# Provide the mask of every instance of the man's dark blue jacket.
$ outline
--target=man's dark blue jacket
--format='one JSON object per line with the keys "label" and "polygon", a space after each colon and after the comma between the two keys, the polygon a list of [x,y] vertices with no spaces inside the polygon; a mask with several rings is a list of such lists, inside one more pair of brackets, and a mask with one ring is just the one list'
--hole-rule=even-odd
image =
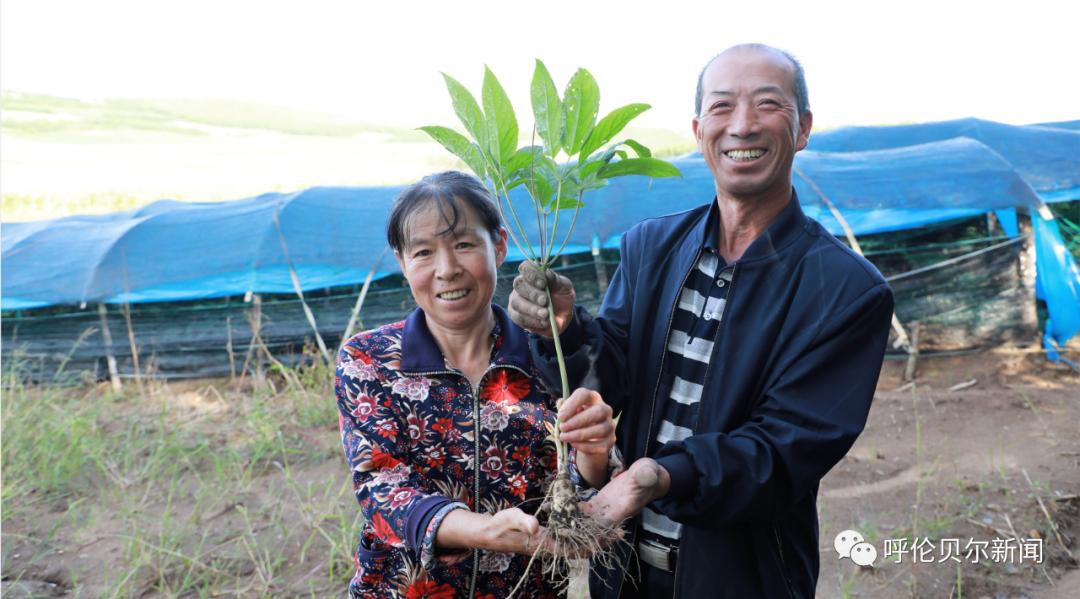
{"label": "man's dark blue jacket", "polygon": [[[843,457],[863,429],[881,368],[893,307],[892,292],[876,268],[804,215],[794,194],[788,206],[737,261],[704,387],[697,425],[691,438],[663,445],[657,459],[671,474],[671,492],[652,507],[684,526],[676,568],[676,597],[811,597],[815,592],[819,563],[816,497],[820,479]],[[706,235],[715,235],[716,201],[689,211],[644,221],[626,232],[621,242],[621,261],[595,320],[580,306],[562,338],[572,387],[597,388],[619,415],[618,440],[628,464],[646,454],[648,441],[656,436],[664,398],[656,396],[671,320],[683,282],[699,258]],[[594,573],[590,586],[594,597],[617,597],[623,581],[623,571]],[[532,348],[546,379],[559,381],[551,343],[534,338]],[[638,570],[624,551],[623,564],[632,575]]]}

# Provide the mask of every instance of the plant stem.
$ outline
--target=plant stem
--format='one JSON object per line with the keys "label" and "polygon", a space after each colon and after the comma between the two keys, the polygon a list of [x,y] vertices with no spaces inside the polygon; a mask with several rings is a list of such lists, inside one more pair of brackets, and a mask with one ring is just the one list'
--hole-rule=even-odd
{"label": "plant stem", "polygon": [[559,205],[563,180],[560,174],[553,201],[554,211],[555,212],[554,221],[548,242],[548,246],[546,249],[546,253],[542,253],[545,265],[551,264],[558,253],[554,257],[551,252],[555,242],[560,212]]}
{"label": "plant stem", "polygon": [[[544,225],[546,222],[546,217],[543,212],[541,204],[543,200],[541,197],[538,202],[539,188],[532,189],[529,185],[525,186],[529,194],[533,204],[539,232],[539,243],[538,254],[541,258],[545,256],[545,246]],[[536,175],[535,170],[537,153],[535,147],[536,126],[534,122],[530,146],[534,148],[532,152],[532,159],[529,164],[529,174],[532,181],[536,181]]]}
{"label": "plant stem", "polygon": [[561,245],[554,255],[554,257],[561,256],[570,238],[580,212],[582,194],[579,193],[578,200],[578,206],[575,208],[573,218]]}
{"label": "plant stem", "polygon": [[[562,388],[562,398],[556,403],[559,408],[569,395],[568,377],[560,341],[558,325],[556,319],[550,289],[545,290],[548,301],[548,315],[559,368]],[[560,425],[557,418],[553,428],[553,435],[557,450],[557,472],[562,473],[567,469],[568,452],[561,440]]]}
{"label": "plant stem", "polygon": [[493,176],[492,179],[495,186],[494,193],[497,207],[501,218],[505,224],[506,222],[505,212],[503,211],[501,197],[499,193],[499,188],[501,187],[506,198],[507,205],[509,206],[524,244],[518,239],[508,222],[505,227],[508,232],[510,237],[526,259],[535,260],[532,249],[525,234],[524,228],[519,220],[510,200],[509,192],[506,188],[505,182],[500,178]]}

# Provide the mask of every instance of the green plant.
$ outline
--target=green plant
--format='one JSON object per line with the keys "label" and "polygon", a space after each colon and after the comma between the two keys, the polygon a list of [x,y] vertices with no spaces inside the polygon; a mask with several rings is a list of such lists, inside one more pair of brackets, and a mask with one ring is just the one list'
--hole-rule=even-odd
{"label": "green plant", "polygon": [[[626,176],[669,177],[681,175],[676,166],[652,156],[648,148],[633,139],[614,141],[627,124],[650,107],[636,102],[616,109],[597,121],[601,90],[592,75],[586,69],[578,69],[568,82],[561,98],[544,63],[537,59],[530,89],[534,121],[530,145],[518,148],[519,124],[508,96],[492,71],[485,66],[480,103],[463,85],[449,75],[443,74],[454,110],[469,137],[444,126],[426,126],[420,128],[466,164],[487,185],[502,214],[510,237],[522,254],[540,271],[548,270],[560,256],[569,241],[587,192],[604,187],[610,179]],[[557,546],[562,542],[578,554],[592,553],[605,531],[587,526],[589,521],[579,510],[567,474],[568,448],[562,443],[557,422],[550,428],[557,450],[557,476],[541,509],[550,509],[549,530]],[[560,372],[563,399],[569,395],[569,385],[554,310],[549,310],[549,322]],[[528,230],[510,192],[520,187],[527,193],[535,218],[535,231]],[[560,217],[565,212],[573,212],[568,225],[560,231]]]}
{"label": "green plant", "polygon": [[[444,76],[454,109],[470,138],[447,127],[427,126],[420,128],[459,158],[487,184],[501,211],[504,205],[512,218],[507,231],[521,253],[540,270],[545,270],[558,259],[570,238],[586,192],[601,188],[611,179],[624,176],[672,177],[681,173],[670,163],[652,157],[648,148],[632,139],[610,143],[633,119],[649,108],[647,104],[634,103],[618,108],[597,121],[601,91],[593,77],[586,69],[578,69],[569,81],[561,99],[544,63],[537,59],[531,89],[534,119],[533,142],[538,134],[543,144],[517,147],[519,134],[518,122],[509,98],[491,70],[485,67],[481,99],[483,107],[463,85],[448,75]],[[531,235],[520,218],[510,192],[519,186],[526,190],[536,217],[536,235]],[[549,315],[560,368],[564,398],[568,395],[566,375],[554,314]],[[571,222],[559,237],[560,214],[572,210]],[[564,464],[564,448],[560,447],[560,465]]]}

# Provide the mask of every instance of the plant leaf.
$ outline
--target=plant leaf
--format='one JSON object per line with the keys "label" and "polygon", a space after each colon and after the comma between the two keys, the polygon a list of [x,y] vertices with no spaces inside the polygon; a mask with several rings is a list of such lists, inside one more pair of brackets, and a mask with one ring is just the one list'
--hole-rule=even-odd
{"label": "plant leaf", "polygon": [[506,181],[506,186],[505,191],[509,191],[521,185],[529,183],[528,179],[521,177],[512,177],[510,180]]}
{"label": "plant leaf", "polygon": [[665,161],[653,158],[630,158],[607,164],[598,171],[597,177],[607,179],[630,175],[637,175],[658,178],[681,176],[679,169],[672,164]]}
{"label": "plant leaf", "polygon": [[500,164],[505,164],[511,157],[517,148],[519,130],[517,120],[511,103],[504,89],[492,71],[485,64],[485,73],[482,88],[483,109],[486,116],[486,124],[489,146]]}
{"label": "plant leaf", "polygon": [[483,112],[472,94],[459,82],[447,74],[442,73],[456,114],[466,130],[483,151],[487,152],[489,156],[492,156],[488,147],[487,128]]}
{"label": "plant leaf", "polygon": [[519,149],[506,161],[505,168],[505,173],[509,176],[532,165],[543,157],[544,148],[540,146],[527,146]]}
{"label": "plant leaf", "polygon": [[548,206],[554,193],[554,187],[545,173],[537,172],[533,188],[534,197],[534,201],[538,203],[542,206]]}
{"label": "plant leaf", "polygon": [[630,147],[634,150],[638,157],[646,158],[652,156],[650,149],[638,142],[632,139],[625,139],[622,143]]}
{"label": "plant leaf", "polygon": [[599,171],[610,160],[610,156],[608,156],[608,160],[604,160],[601,158],[597,158],[590,160],[581,166],[578,172],[582,181],[588,180],[593,175]]}
{"label": "plant leaf", "polygon": [[482,180],[487,176],[483,158],[478,147],[463,135],[447,127],[435,126],[427,126],[419,128],[464,162]]}
{"label": "plant leaf", "polygon": [[562,145],[567,154],[572,156],[578,153],[581,149],[593,128],[596,118],[599,106],[600,95],[598,86],[592,75],[586,70],[582,68],[577,70],[568,83],[564,95],[563,105],[565,117],[565,127]]}
{"label": "plant leaf", "polygon": [[554,83],[543,62],[537,59],[531,86],[531,97],[537,132],[544,142],[549,156],[555,157],[561,149],[561,140],[563,135],[564,119],[563,107]]}
{"label": "plant leaf", "polygon": [[617,108],[600,120],[592,130],[581,149],[581,158],[587,158],[594,151],[606,144],[625,128],[628,123],[642,113],[650,108],[650,104],[636,103]]}
{"label": "plant leaf", "polygon": [[574,209],[580,206],[584,206],[584,203],[580,201],[575,197],[568,196],[560,197],[557,203],[553,200],[549,202],[546,208],[546,212],[549,213],[558,210]]}

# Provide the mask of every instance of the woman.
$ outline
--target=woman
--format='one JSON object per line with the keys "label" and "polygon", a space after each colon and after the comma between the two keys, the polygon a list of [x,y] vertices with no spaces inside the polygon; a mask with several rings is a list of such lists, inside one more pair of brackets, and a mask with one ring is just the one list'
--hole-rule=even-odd
{"label": "woman", "polygon": [[[406,320],[356,335],[340,351],[335,385],[344,447],[364,519],[350,594],[354,597],[505,597],[525,572],[529,558],[541,541],[542,530],[534,514],[555,467],[556,453],[544,424],[556,418],[556,395],[543,386],[532,363],[526,333],[511,322],[505,311],[492,303],[498,269],[507,255],[507,235],[496,207],[480,181],[459,172],[433,174],[405,190],[394,203],[386,234],[418,307]],[[579,475],[586,483],[597,485],[606,479],[607,455],[615,440],[610,408],[594,393],[579,389],[566,401],[559,416],[571,439]],[[523,588],[526,596],[546,597],[559,595],[533,567]]]}

